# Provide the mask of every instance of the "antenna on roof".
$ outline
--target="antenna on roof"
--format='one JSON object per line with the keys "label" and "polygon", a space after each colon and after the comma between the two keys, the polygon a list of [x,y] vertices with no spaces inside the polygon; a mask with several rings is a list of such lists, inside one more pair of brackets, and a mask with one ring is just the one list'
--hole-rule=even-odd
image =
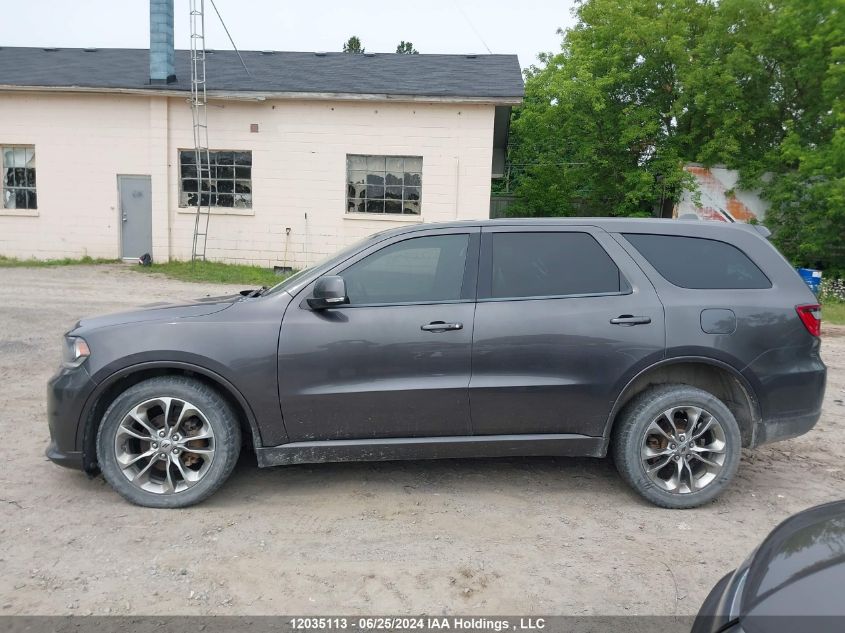
{"label": "antenna on roof", "polygon": [[220,13],[215,4],[214,0],[210,0],[212,6],[219,19],[228,38],[238,56],[239,59],[244,69],[248,76],[252,77],[252,76],[245,63],[229,31]]}

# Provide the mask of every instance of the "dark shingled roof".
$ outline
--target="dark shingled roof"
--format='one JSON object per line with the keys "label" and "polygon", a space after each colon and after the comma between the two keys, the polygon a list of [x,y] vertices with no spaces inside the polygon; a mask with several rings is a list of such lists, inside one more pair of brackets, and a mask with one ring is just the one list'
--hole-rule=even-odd
{"label": "dark shingled roof", "polygon": [[[334,93],[514,100],[523,96],[522,74],[516,55],[364,54],[242,51],[243,59],[252,76],[247,75],[234,51],[210,51],[207,60],[208,90],[215,91],[278,93]],[[190,87],[190,51],[176,50],[176,82],[166,85],[149,83],[149,53],[147,49],[98,49],[14,47],[1,47],[0,52],[0,85],[142,90],[146,89],[188,91]]]}

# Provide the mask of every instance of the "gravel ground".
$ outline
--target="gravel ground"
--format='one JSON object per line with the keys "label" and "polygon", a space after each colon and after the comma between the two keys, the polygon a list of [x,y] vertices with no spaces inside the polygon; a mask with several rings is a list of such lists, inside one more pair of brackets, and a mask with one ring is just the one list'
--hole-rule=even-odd
{"label": "gravel ground", "polygon": [[826,327],[823,350],[830,372],[824,416],[815,430],[803,437],[746,453],[734,484],[717,502],[692,511],[667,511],[649,505],[627,489],[607,460],[549,458],[297,466],[259,470],[247,451],[229,482],[212,498],[196,508],[173,511],[142,509],[126,503],[101,480],[52,465],[43,455],[48,436],[45,414],[45,383],[59,362],[61,334],[83,315],[124,309],[153,301],[220,293],[232,287],[185,283],[137,273],[118,266],[0,269],[0,569],[0,614],[401,614],[694,614],[714,582],[740,562],[770,529],[789,514],[842,496],[845,431],[840,423],[845,395],[845,328]]}

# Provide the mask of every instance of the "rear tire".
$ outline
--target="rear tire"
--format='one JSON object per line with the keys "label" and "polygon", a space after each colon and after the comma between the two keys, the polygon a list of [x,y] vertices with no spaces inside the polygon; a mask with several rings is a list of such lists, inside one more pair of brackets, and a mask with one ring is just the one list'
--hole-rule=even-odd
{"label": "rear tire", "polygon": [[179,376],[162,376],[140,382],[120,394],[111,404],[105,413],[96,440],[98,462],[105,479],[124,498],[137,505],[158,508],[182,508],[198,503],[208,497],[222,485],[232,472],[241,449],[241,431],[237,418],[225,399],[204,383]]}
{"label": "rear tire", "polygon": [[615,422],[611,448],[613,460],[622,478],[642,497],[661,507],[676,509],[697,507],[714,499],[725,489],[735,475],[741,456],[741,435],[736,419],[724,403],[709,392],[683,384],[671,384],[652,387],[637,395],[625,408]]}

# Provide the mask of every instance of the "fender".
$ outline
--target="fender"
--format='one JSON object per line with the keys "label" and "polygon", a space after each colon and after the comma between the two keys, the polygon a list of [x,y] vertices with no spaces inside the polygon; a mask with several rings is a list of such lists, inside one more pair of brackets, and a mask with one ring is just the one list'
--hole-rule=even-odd
{"label": "fender", "polygon": [[121,379],[136,372],[152,369],[178,369],[193,372],[204,376],[228,391],[230,395],[234,397],[245,412],[252,434],[254,448],[261,448],[263,445],[260,432],[255,415],[250,405],[238,389],[228,380],[219,374],[205,367],[190,362],[166,360],[164,361],[149,361],[126,366],[115,371],[99,382],[85,402],[77,429],[77,446],[85,447],[85,437],[88,419],[96,402],[107,389]]}
{"label": "fender", "polygon": [[753,422],[752,433],[756,432],[757,423],[761,420],[759,401],[754,388],[747,378],[735,367],[725,362],[710,357],[700,356],[678,356],[661,360],[645,368],[631,378],[616,398],[606,421],[603,434],[605,454],[609,443],[613,422],[622,407],[624,397],[635,382],[641,377],[651,371],[676,364],[689,363],[705,364],[725,370],[738,380],[741,386],[748,396],[751,404]]}

